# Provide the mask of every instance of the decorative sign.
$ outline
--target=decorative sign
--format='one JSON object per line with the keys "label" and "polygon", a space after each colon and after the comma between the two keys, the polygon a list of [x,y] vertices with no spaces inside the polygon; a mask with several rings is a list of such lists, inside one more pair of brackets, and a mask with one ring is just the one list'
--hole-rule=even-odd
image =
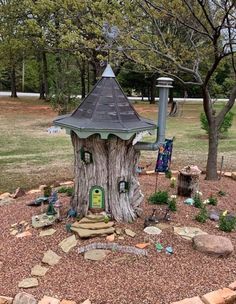
{"label": "decorative sign", "polygon": [[105,205],[104,193],[104,189],[102,187],[98,186],[94,186],[90,189],[89,196],[89,208],[92,209],[104,209]]}
{"label": "decorative sign", "polygon": [[156,165],[155,172],[166,172],[170,170],[171,159],[173,146],[173,139],[166,139],[166,140],[163,146],[159,148],[159,151]]}

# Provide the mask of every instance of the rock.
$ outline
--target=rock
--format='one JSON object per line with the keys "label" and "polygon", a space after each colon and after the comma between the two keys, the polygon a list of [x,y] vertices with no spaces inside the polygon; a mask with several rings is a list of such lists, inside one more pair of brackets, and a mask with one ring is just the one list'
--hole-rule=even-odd
{"label": "rock", "polygon": [[229,238],[213,235],[198,235],[193,238],[193,247],[197,250],[204,253],[217,256],[227,256],[231,254],[233,252],[234,248]]}
{"label": "rock", "polygon": [[84,258],[87,260],[99,261],[105,259],[105,258],[109,252],[108,250],[96,249],[92,250],[90,250],[86,252],[85,251]]}
{"label": "rock", "polygon": [[10,297],[0,296],[0,304],[12,304],[13,300],[14,299]]}
{"label": "rock", "polygon": [[82,218],[79,222],[80,224],[87,223],[92,223],[103,222],[104,224],[104,216],[102,215],[98,215],[100,216],[92,217],[90,216],[89,218],[87,217]]}
{"label": "rock", "polygon": [[75,235],[73,235],[69,237],[63,240],[63,241],[59,243],[59,248],[60,246],[62,250],[66,253],[67,253],[73,248],[76,246],[78,241],[76,239]]}
{"label": "rock", "polygon": [[11,194],[8,192],[6,192],[0,195],[0,200],[3,200],[11,197]]}
{"label": "rock", "polygon": [[183,299],[183,300],[175,302],[171,302],[171,304],[203,304],[203,303],[200,298],[201,297],[195,296],[197,297]]}
{"label": "rock", "polygon": [[18,234],[18,230],[14,230],[16,229],[13,230],[9,233],[14,236],[16,236]]}
{"label": "rock", "polygon": [[135,238],[136,233],[134,232],[130,229],[125,229],[125,234],[133,238],[134,236]]}
{"label": "rock", "polygon": [[79,235],[80,238],[87,238],[97,236],[102,236],[112,234],[114,233],[115,229],[112,227],[105,229],[94,230],[86,229],[71,227],[71,230],[75,232]]}
{"label": "rock", "polygon": [[44,253],[44,258],[43,256],[42,262],[47,264],[51,266],[56,265],[59,261],[62,258],[56,254],[56,253],[51,250],[48,250],[48,251]]}
{"label": "rock", "polygon": [[17,294],[14,299],[13,304],[37,304],[37,301],[33,295],[23,292],[21,292]]}
{"label": "rock", "polygon": [[32,233],[29,231],[25,231],[21,233],[16,235],[17,238],[20,238],[28,236],[32,236]]}
{"label": "rock", "polygon": [[60,302],[60,300],[59,299],[47,296],[45,296],[37,303],[40,304],[59,304]]}
{"label": "rock", "polygon": [[186,204],[192,206],[194,203],[194,199],[192,198],[188,198],[183,202]]}
{"label": "rock", "polygon": [[80,304],[91,304],[91,301],[88,299],[86,300],[82,303]]}
{"label": "rock", "polygon": [[233,176],[232,175],[232,172],[224,172],[224,176],[229,177]]}
{"label": "rock", "polygon": [[63,299],[60,303],[61,304],[76,304],[76,302],[74,301],[67,300]]}
{"label": "rock", "polygon": [[235,303],[236,297],[236,292],[228,288],[224,288],[222,289],[216,290],[208,293],[202,296],[202,299],[205,304],[223,304],[227,303],[228,304],[233,303],[231,304]]}
{"label": "rock", "polygon": [[26,193],[23,188],[19,188],[21,187],[17,188],[14,194],[13,195],[14,200],[15,199],[20,197],[24,197],[22,196],[26,195]]}
{"label": "rock", "polygon": [[134,246],[140,249],[143,249],[149,246],[151,244],[149,243],[138,243],[140,244],[137,244]]}
{"label": "rock", "polygon": [[35,287],[39,285],[38,280],[35,278],[25,278],[27,279],[23,279],[18,285],[19,288],[30,288]]}
{"label": "rock", "polygon": [[154,226],[148,226],[150,227],[146,227],[144,230],[144,232],[150,235],[157,235],[161,234],[162,230]]}
{"label": "rock", "polygon": [[117,228],[116,227],[115,232],[117,235],[121,235],[122,233],[122,229],[121,228]]}
{"label": "rock", "polygon": [[110,242],[114,242],[115,238],[115,234],[111,234],[110,236],[109,234],[106,238],[106,240]]}
{"label": "rock", "polygon": [[72,224],[72,227],[86,229],[98,230],[99,229],[106,229],[111,227],[114,226],[114,222],[107,222],[109,223],[102,222],[98,222],[84,223],[76,222]]}
{"label": "rock", "polygon": [[214,211],[210,211],[209,218],[210,219],[214,221],[219,221],[219,213],[218,212],[213,210]]}
{"label": "rock", "polygon": [[43,184],[39,186],[39,190],[42,191],[44,191],[44,188],[48,186],[45,184]]}
{"label": "rock", "polygon": [[229,285],[228,288],[233,289],[231,290],[236,290],[236,281],[235,281]]}
{"label": "rock", "polygon": [[118,238],[119,240],[123,240],[126,239],[122,236],[119,236]]}
{"label": "rock", "polygon": [[200,229],[201,228],[195,227],[173,227],[174,229],[174,233],[181,236],[183,238],[188,240],[192,240],[192,238],[198,235],[206,235],[208,234]]}
{"label": "rock", "polygon": [[48,270],[48,268],[44,267],[42,267],[42,266],[38,264],[39,265],[35,265],[31,270],[31,275],[34,276],[44,276]]}
{"label": "rock", "polygon": [[41,190],[37,189],[33,189],[29,191],[28,190],[27,194],[36,194],[41,193]]}
{"label": "rock", "polygon": [[231,177],[233,180],[236,180],[236,172],[232,172]]}
{"label": "rock", "polygon": [[56,214],[55,216],[51,215],[49,216],[45,213],[42,214],[38,215],[32,217],[32,226],[35,228],[41,228],[50,226],[54,223],[57,218]]}
{"label": "rock", "polygon": [[53,235],[56,231],[56,230],[52,228],[50,229],[42,230],[39,235],[41,237],[49,236]]}

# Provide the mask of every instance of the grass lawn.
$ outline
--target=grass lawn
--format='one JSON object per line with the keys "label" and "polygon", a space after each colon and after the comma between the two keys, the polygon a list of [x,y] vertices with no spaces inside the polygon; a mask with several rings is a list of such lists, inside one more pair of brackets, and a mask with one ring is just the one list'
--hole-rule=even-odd
{"label": "grass lawn", "polygon": [[[13,191],[19,186],[29,189],[40,185],[73,178],[73,152],[70,137],[63,132],[56,134],[48,134],[46,129],[52,125],[52,120],[58,115],[51,109],[49,104],[32,99],[13,99],[2,97],[0,100],[1,111],[0,116],[0,192]],[[180,116],[168,119],[167,128],[167,137],[175,137],[173,156],[173,163],[172,167],[176,169],[189,164],[196,164],[201,168],[205,168],[207,153],[207,138],[203,130],[200,129],[199,115],[202,110],[202,105],[198,104],[184,104],[180,110]],[[223,154],[225,159],[224,164],[224,169],[231,169],[236,171],[236,165],[234,161],[236,158],[236,119],[234,119],[233,126],[229,133],[228,138],[221,140],[219,148],[219,163]],[[134,105],[140,115],[156,120],[156,106],[142,103]],[[157,152],[152,152],[144,151],[141,158],[144,163],[151,164],[149,169],[154,169]],[[151,141],[154,140],[154,136],[147,139]],[[236,113],[236,105],[233,112]]]}

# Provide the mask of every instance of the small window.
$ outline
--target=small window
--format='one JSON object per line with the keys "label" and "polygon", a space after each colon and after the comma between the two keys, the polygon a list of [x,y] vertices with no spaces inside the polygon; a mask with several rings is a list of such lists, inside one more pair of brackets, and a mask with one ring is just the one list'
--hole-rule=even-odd
{"label": "small window", "polygon": [[128,192],[128,182],[123,180],[121,181],[120,181],[118,185],[118,189],[119,193],[124,193]]}
{"label": "small window", "polygon": [[86,151],[82,148],[80,152],[81,152],[81,159],[85,164],[89,164],[92,163],[93,159],[92,161],[92,153],[91,153],[87,151]]}

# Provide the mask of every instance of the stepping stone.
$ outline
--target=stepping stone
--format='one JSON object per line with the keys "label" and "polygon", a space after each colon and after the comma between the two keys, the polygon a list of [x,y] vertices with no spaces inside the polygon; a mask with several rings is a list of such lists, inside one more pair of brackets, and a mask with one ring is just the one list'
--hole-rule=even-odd
{"label": "stepping stone", "polygon": [[11,197],[11,194],[8,192],[6,192],[0,195],[0,200],[3,200]]}
{"label": "stepping stone", "polygon": [[76,302],[74,301],[67,300],[63,299],[60,303],[61,304],[76,304]]}
{"label": "stepping stone", "polygon": [[72,231],[76,232],[79,236],[81,238],[86,238],[98,236],[102,236],[106,235],[113,234],[115,230],[116,229],[112,227],[105,229],[94,230],[71,227],[71,231]]}
{"label": "stepping stone", "polygon": [[18,234],[18,230],[12,230],[10,233],[11,235],[16,236]]}
{"label": "stepping stone", "polygon": [[114,226],[114,222],[107,222],[109,223],[101,222],[86,223],[74,222],[76,223],[72,224],[72,227],[86,229],[98,230],[99,229],[106,229],[111,227]]}
{"label": "stepping stone", "polygon": [[13,300],[14,299],[10,297],[0,296],[0,304],[12,304]]}
{"label": "stepping stone", "polygon": [[90,214],[86,216],[87,219],[92,220],[95,222],[103,221],[104,223],[104,215],[102,214]]}
{"label": "stepping stone", "polygon": [[56,254],[56,253],[51,250],[48,250],[48,251],[44,253],[44,258],[43,256],[42,262],[47,264],[51,266],[56,265],[59,261],[62,258]]}
{"label": "stepping stone", "polygon": [[176,302],[172,302],[171,304],[204,304],[201,300],[199,296],[195,296],[197,297],[187,298],[186,298],[180,301]]}
{"label": "stepping stone", "polygon": [[24,190],[25,189],[23,189],[19,187],[19,189],[18,187],[13,195],[14,200],[15,199],[23,196],[27,194],[26,193]]}
{"label": "stepping stone", "polygon": [[92,250],[90,250],[86,252],[85,251],[84,257],[86,260],[90,260],[97,261],[104,260],[107,255],[109,252],[108,250],[96,249]]}
{"label": "stepping stone", "polygon": [[205,304],[224,304],[229,303],[227,304],[233,303],[231,304],[235,303],[236,297],[236,292],[228,288],[222,288],[208,293],[202,296],[202,299]]}
{"label": "stepping stone", "polygon": [[100,222],[104,222],[104,216],[100,217],[102,216],[100,216],[96,218],[91,218],[85,217],[80,220],[79,223],[83,224],[86,223],[93,223]]}
{"label": "stepping stone", "polygon": [[197,250],[204,253],[220,257],[225,257],[229,255],[233,252],[234,248],[231,241],[227,238],[222,236],[212,235],[198,235],[193,238],[193,248]]}
{"label": "stepping stone", "polygon": [[53,235],[56,231],[56,230],[52,228],[50,229],[42,230],[39,235],[41,237],[49,236]]}
{"label": "stepping stone", "polygon": [[73,235],[69,237],[63,240],[63,241],[59,243],[59,248],[60,246],[62,250],[66,253],[67,253],[73,248],[76,246],[78,241],[76,239],[75,235]]}
{"label": "stepping stone", "polygon": [[38,280],[35,278],[25,278],[27,279],[23,279],[18,285],[19,288],[30,288],[35,287],[39,285]]}
{"label": "stepping stone", "polygon": [[14,299],[13,304],[37,304],[37,301],[33,295],[23,292],[21,292],[17,294]]}
{"label": "stepping stone", "polygon": [[162,230],[154,226],[148,226],[150,227],[146,227],[144,230],[144,232],[150,235],[157,235],[161,234]]}
{"label": "stepping stone", "polygon": [[60,302],[60,300],[56,298],[45,296],[37,303],[40,304],[59,304]]}
{"label": "stepping stone", "polygon": [[44,267],[42,267],[42,266],[38,264],[39,265],[35,265],[31,270],[31,275],[34,276],[44,276],[48,270],[48,268]]}
{"label": "stepping stone", "polygon": [[52,215],[48,216],[45,212],[44,214],[37,215],[32,217],[32,226],[35,228],[40,228],[44,227],[51,226],[57,218],[57,217],[55,214],[54,216]]}
{"label": "stepping stone", "polygon": [[192,240],[193,238],[194,237],[198,235],[204,235],[208,234],[200,229],[201,228],[195,227],[173,227],[174,229],[174,233],[181,236],[183,238],[187,240]]}
{"label": "stepping stone", "polygon": [[91,304],[91,301],[88,299],[86,300],[82,303],[80,304]]}
{"label": "stepping stone", "polygon": [[168,229],[172,227],[169,223],[159,223],[154,226],[160,229],[163,230],[164,230]]}
{"label": "stepping stone", "polygon": [[135,238],[136,233],[134,232],[130,229],[125,229],[125,234],[133,238],[134,236]]}

